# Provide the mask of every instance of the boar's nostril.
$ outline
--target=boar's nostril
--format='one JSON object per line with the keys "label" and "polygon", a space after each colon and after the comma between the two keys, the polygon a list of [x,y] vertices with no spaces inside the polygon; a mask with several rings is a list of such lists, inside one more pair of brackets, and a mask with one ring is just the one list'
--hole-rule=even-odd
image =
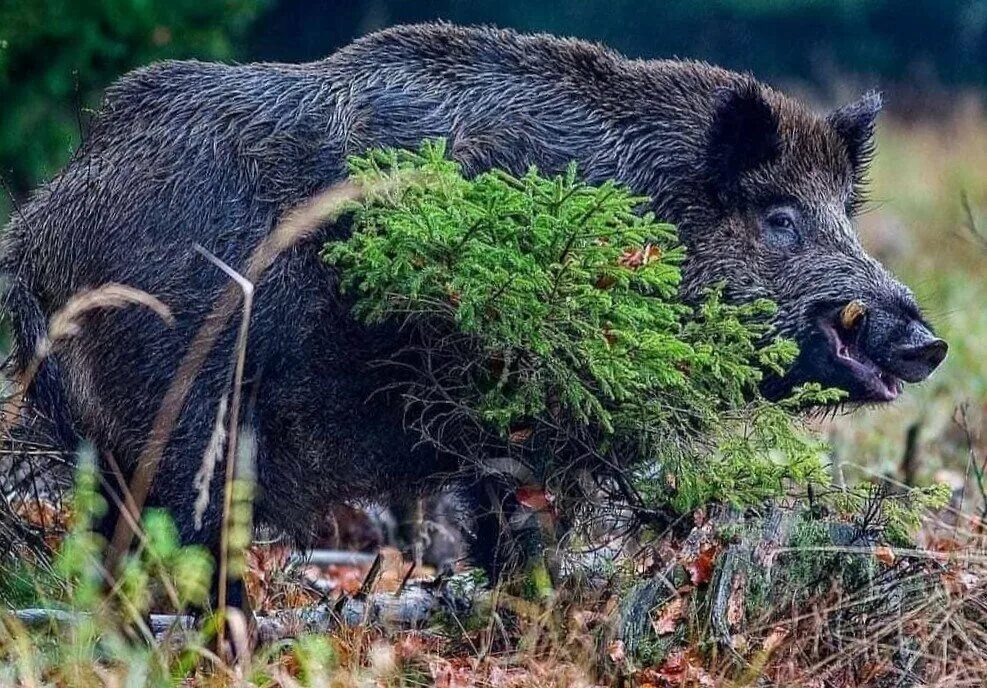
{"label": "boar's nostril", "polygon": [[944,340],[939,339],[935,339],[928,343],[907,349],[900,354],[907,360],[911,360],[927,363],[933,369],[937,367],[945,357],[948,349],[948,346]]}
{"label": "boar's nostril", "polygon": [[940,365],[947,355],[948,347],[946,342],[929,334],[925,341],[902,347],[895,351],[896,373],[905,380],[911,382],[917,382],[925,379]]}

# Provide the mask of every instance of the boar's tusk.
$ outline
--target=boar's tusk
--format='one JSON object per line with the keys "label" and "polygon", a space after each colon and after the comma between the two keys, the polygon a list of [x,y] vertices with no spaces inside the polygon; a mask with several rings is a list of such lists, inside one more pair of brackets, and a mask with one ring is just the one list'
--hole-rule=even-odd
{"label": "boar's tusk", "polygon": [[867,307],[861,300],[855,299],[848,303],[842,310],[840,314],[840,319],[842,327],[846,330],[852,330],[858,325],[861,319],[867,313]]}

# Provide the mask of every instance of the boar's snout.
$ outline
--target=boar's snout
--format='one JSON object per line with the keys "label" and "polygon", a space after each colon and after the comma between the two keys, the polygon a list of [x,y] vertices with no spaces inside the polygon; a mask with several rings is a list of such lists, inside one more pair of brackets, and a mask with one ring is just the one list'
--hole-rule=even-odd
{"label": "boar's snout", "polygon": [[[948,349],[947,343],[934,335],[926,325],[917,319],[909,319],[905,323],[892,328],[882,348],[886,352],[881,361],[889,372],[907,382],[919,382],[926,379],[945,359]],[[880,337],[881,331],[877,326],[875,335]]]}
{"label": "boar's snout", "polygon": [[821,371],[818,381],[842,388],[850,393],[850,401],[865,402],[887,402],[898,398],[903,382],[919,382],[927,378],[944,361],[948,348],[946,342],[937,337],[921,317],[917,308],[910,300],[894,299],[892,305],[880,304],[866,305],[864,301],[854,300],[834,310],[828,310],[818,322],[827,342],[831,364]]}
{"label": "boar's snout", "polygon": [[919,315],[916,307],[909,301],[905,307],[877,307],[868,310],[860,337],[862,339],[860,348],[876,363],[886,381],[895,379],[912,383],[923,381],[930,376],[946,357],[948,346],[945,341],[937,337]]}

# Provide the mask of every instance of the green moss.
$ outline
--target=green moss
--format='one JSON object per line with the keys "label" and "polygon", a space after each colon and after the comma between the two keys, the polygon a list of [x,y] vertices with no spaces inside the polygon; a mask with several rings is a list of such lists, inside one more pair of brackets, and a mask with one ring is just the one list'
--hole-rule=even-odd
{"label": "green moss", "polygon": [[746,619],[758,619],[762,617],[769,611],[770,603],[771,586],[765,571],[758,567],[751,567],[749,570],[744,600]]}

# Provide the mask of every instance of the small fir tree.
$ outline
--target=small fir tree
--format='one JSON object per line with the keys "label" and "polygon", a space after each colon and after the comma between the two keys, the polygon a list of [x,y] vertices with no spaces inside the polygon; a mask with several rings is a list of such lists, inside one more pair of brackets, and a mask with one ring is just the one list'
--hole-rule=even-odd
{"label": "small fir tree", "polygon": [[771,337],[772,304],[764,299],[739,306],[723,302],[719,289],[709,290],[705,301],[694,308],[677,297],[684,254],[673,227],[640,210],[647,201],[615,183],[593,186],[579,181],[575,165],[556,177],[544,177],[533,169],[519,179],[497,169],[468,180],[446,154],[442,141],[426,142],[418,151],[378,150],[350,160],[351,175],[367,187],[367,200],[355,209],[352,235],[326,245],[323,258],[340,269],[342,289],[353,297],[353,312],[368,324],[399,323],[409,345],[393,361],[412,425],[439,448],[482,462],[492,445],[503,447],[538,478],[565,492],[561,479],[578,467],[618,475],[622,488],[652,506],[671,505],[683,511],[714,499],[746,504],[781,492],[787,479],[823,479],[820,445],[801,431],[793,405],[833,397],[816,388],[798,390],[793,400],[773,405],[757,393],[765,372],[782,373],[798,352],[793,342]]}

